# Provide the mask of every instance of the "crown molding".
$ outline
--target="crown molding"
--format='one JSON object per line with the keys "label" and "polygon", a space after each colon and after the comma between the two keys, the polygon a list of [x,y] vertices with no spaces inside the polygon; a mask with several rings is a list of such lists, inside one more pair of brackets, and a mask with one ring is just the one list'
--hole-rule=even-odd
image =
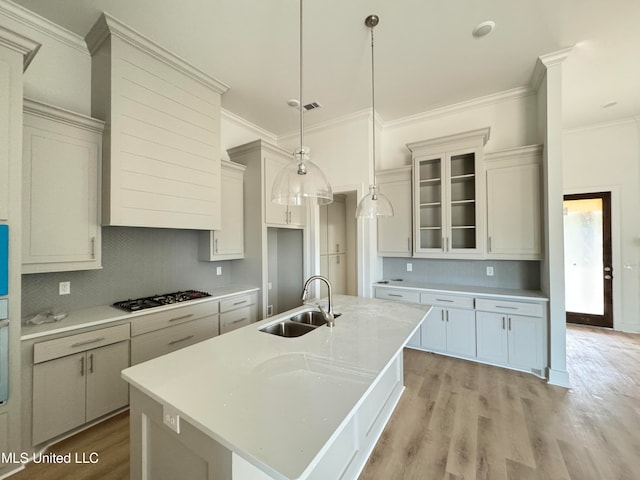
{"label": "crown molding", "polygon": [[[367,109],[348,114],[337,118],[313,125],[304,129],[305,134],[314,133],[332,128],[340,124],[349,122],[370,116],[371,112],[370,108]],[[277,136],[278,143],[286,141],[300,135],[299,130],[280,135]]]}
{"label": "crown molding", "polygon": [[89,54],[84,39],[80,36],[23,7],[7,0],[0,0],[0,14],[5,16],[27,27],[35,30],[53,39],[86,55]]}
{"label": "crown molding", "polygon": [[509,90],[492,94],[461,102],[437,108],[413,115],[390,121],[384,123],[384,129],[403,127],[409,124],[421,121],[428,120],[452,114],[466,110],[526,97],[536,94],[530,87],[518,87]]}
{"label": "crown molding", "polygon": [[602,129],[615,127],[636,124],[640,125],[640,116],[633,116],[620,119],[588,125],[575,127],[566,129],[563,130],[562,134],[570,134]]}
{"label": "crown molding", "polygon": [[260,138],[264,138],[273,143],[277,143],[277,135],[235,114],[223,108],[221,110],[221,118],[224,120],[239,126],[246,129],[250,130],[254,133]]}
{"label": "crown molding", "polygon": [[537,155],[541,155],[543,151],[543,144],[533,144],[535,145],[530,145],[518,147],[497,151],[484,153],[484,159],[486,162],[500,160],[506,158],[512,158],[517,157]]}
{"label": "crown molding", "polygon": [[231,157],[239,155],[259,149],[263,149],[270,152],[287,156],[291,156],[292,152],[285,150],[279,146],[261,139],[258,139],[251,142],[238,146],[227,149],[227,154]]}
{"label": "crown molding", "polygon": [[444,136],[422,141],[410,143],[405,146],[412,152],[425,147],[436,147],[449,144],[470,141],[474,141],[477,139],[482,141],[482,146],[485,146],[490,136],[490,127],[481,128],[456,134]]}
{"label": "crown molding", "polygon": [[156,59],[181,72],[220,94],[224,94],[228,90],[229,86],[195,67],[179,56],[154,42],[124,23],[105,12],[103,12],[86,36],[85,40],[92,57],[107,38],[111,35],[144,52]]}
{"label": "crown molding", "polygon": [[530,86],[533,90],[538,91],[546,74],[547,69],[550,67],[562,64],[568,57],[575,47],[569,47],[564,49],[542,55],[537,59],[535,67],[530,79]]}
{"label": "crown molding", "polygon": [[23,56],[23,71],[26,71],[29,65],[41,46],[41,44],[22,35],[0,26],[0,45],[17,52]]}
{"label": "crown molding", "polygon": [[65,124],[70,126],[90,131],[96,133],[102,134],[104,130],[105,124],[103,121],[95,119],[91,117],[83,115],[55,106],[31,99],[23,98],[23,113],[31,115]]}

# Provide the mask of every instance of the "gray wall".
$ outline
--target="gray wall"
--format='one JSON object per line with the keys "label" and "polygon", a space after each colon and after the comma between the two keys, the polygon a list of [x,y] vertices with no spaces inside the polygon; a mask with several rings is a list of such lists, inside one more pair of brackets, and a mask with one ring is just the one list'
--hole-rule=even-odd
{"label": "gray wall", "polygon": [[[478,286],[489,287],[540,290],[540,263],[536,261],[506,261],[421,259],[413,258],[383,258],[383,275],[385,280],[400,279],[406,281],[450,285]],[[486,266],[494,266],[494,276],[486,276]],[[408,272],[406,268],[407,263],[412,263],[413,272]]]}
{"label": "gray wall", "polygon": [[[102,261],[103,269],[99,270],[22,275],[22,317],[26,318],[44,310],[62,312],[99,305],[110,304],[116,301],[182,290],[192,289],[209,291],[231,283],[231,261],[217,262],[199,262],[197,258],[197,231],[185,230],[118,227],[102,227],[103,240]],[[71,281],[71,295],[58,296],[58,283],[62,281]],[[222,275],[216,276],[216,266],[222,266]]]}

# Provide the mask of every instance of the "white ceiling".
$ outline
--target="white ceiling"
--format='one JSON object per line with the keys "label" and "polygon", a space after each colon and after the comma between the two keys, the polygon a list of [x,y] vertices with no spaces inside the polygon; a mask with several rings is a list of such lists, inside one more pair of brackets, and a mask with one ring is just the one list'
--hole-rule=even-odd
{"label": "white ceiling", "polygon": [[[304,103],[317,100],[324,107],[305,114],[306,126],[370,108],[370,56],[369,29],[362,24],[367,14],[378,13],[381,22],[375,30],[376,76],[376,111],[386,122],[443,106],[514,88],[527,86],[538,56],[576,45],[565,65],[564,112],[566,128],[640,115],[640,0],[304,0],[305,27],[305,80]],[[298,96],[298,70],[299,0],[14,0],[21,5],[84,37],[103,10],[232,87],[223,97],[224,108],[278,135],[297,130],[299,114],[285,102]],[[470,34],[475,25],[488,19],[497,23],[493,34],[478,40]],[[603,103],[618,102],[614,107],[602,109]]]}

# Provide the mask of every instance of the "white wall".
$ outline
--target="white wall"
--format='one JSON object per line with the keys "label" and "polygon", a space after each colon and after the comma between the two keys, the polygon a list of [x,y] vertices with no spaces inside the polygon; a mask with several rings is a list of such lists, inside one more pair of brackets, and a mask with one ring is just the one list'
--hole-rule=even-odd
{"label": "white wall", "polygon": [[24,75],[24,96],[61,107],[81,114],[90,115],[91,87],[91,58],[86,46],[84,39],[13,3],[0,0],[0,25],[43,44]]}
{"label": "white wall", "polygon": [[563,185],[565,193],[604,191],[612,190],[612,224],[614,276],[614,329],[619,330],[640,333],[640,214],[640,119],[630,119],[618,123],[594,126],[563,132]]}

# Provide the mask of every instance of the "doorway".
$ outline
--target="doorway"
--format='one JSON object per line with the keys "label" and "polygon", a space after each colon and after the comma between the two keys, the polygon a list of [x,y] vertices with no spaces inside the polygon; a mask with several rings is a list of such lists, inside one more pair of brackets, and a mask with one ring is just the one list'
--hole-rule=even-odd
{"label": "doorway", "polygon": [[564,195],[565,301],[566,302],[566,322],[613,328],[613,303],[612,286],[613,280],[611,226],[611,192],[597,192],[594,193]]}

